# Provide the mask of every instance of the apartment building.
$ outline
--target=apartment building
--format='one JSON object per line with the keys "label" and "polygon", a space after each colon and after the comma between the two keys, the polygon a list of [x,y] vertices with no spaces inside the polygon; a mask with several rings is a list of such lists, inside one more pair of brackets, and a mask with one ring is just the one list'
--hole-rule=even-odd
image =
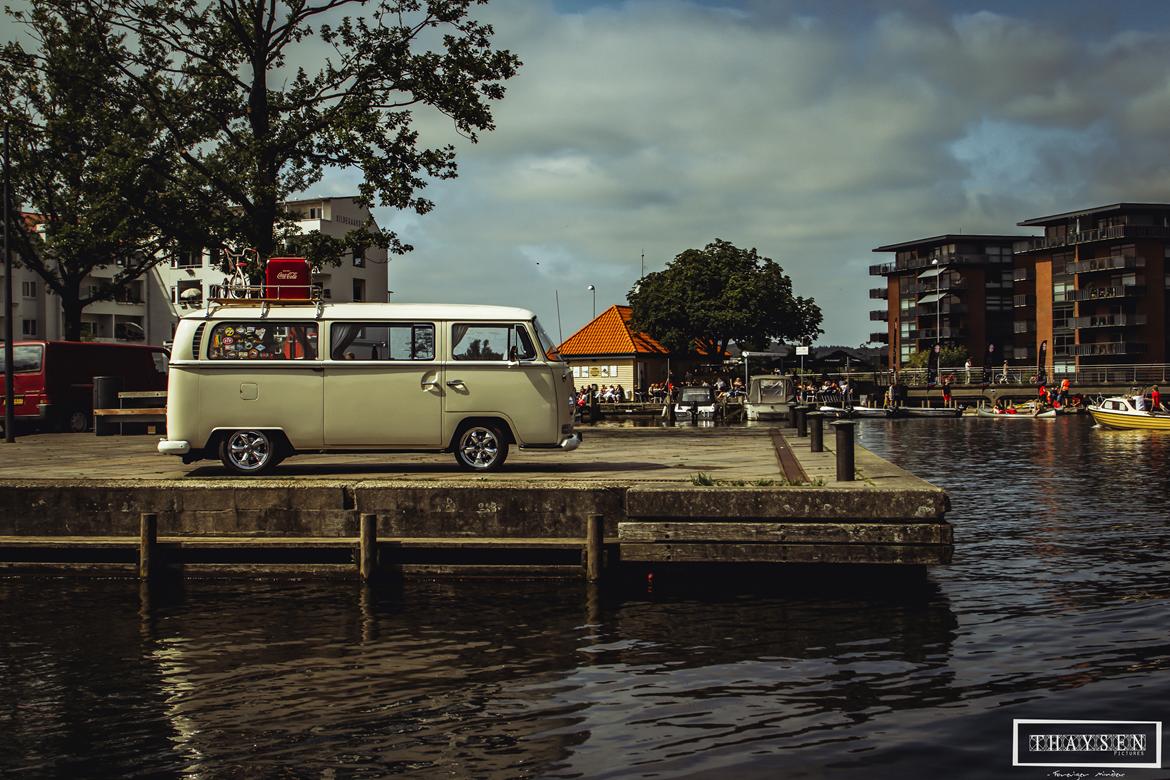
{"label": "apartment building", "polygon": [[[181,251],[120,291],[115,300],[96,302],[84,308],[81,338],[88,340],[168,344],[180,316],[204,305],[211,286],[222,283],[224,275],[208,249],[193,248]],[[321,285],[325,296],[334,301],[386,301],[388,286],[388,254],[386,249],[372,248],[359,255],[344,257],[340,266],[327,268],[313,277],[313,282]],[[58,299],[36,274],[24,268],[13,268],[14,332],[17,339],[59,339],[64,337],[63,313]],[[353,196],[290,201],[285,205],[302,218],[295,223],[301,232],[319,231],[328,236],[344,237],[349,231],[373,221],[369,208],[357,204]],[[113,278],[119,268],[112,266],[97,269],[83,281],[83,289],[94,289]],[[4,312],[0,310],[0,331],[2,335]],[[4,272],[0,262],[0,284]]]}
{"label": "apartment building", "polygon": [[[224,274],[210,251],[203,248],[191,248],[178,254],[169,261],[156,267],[147,282],[155,289],[150,296],[151,343],[168,343],[179,318],[184,314],[205,305],[212,286],[223,283]],[[324,298],[335,301],[386,301],[388,286],[388,251],[380,248],[370,248],[364,252],[344,257],[340,266],[324,268],[313,276],[313,282],[322,286]],[[324,235],[342,238],[350,231],[370,223],[377,229],[369,209],[357,203],[354,196],[289,201],[284,205],[300,218],[295,224],[302,233],[317,231]]]}
{"label": "apartment building", "polygon": [[1167,296],[1170,285],[1170,203],[1119,203],[1020,221],[1018,225],[1044,228],[1044,235],[1019,242],[1015,249],[1014,325],[1017,336],[1013,357],[1018,361],[1039,362],[1042,349],[1048,370],[1059,373],[1099,364],[1166,363],[1169,355],[1170,319],[1167,315]]}
{"label": "apartment building", "polygon": [[869,290],[870,299],[885,301],[885,305],[870,312],[870,320],[884,323],[885,328],[869,334],[869,341],[888,344],[889,366],[903,366],[916,352],[931,350],[936,343],[950,347],[964,346],[976,363],[982,363],[990,344],[994,346],[994,354],[1001,355],[1013,348],[1013,246],[1027,236],[948,234],[877,247],[872,251],[893,254],[895,260],[870,266],[870,275],[883,277],[883,284]]}

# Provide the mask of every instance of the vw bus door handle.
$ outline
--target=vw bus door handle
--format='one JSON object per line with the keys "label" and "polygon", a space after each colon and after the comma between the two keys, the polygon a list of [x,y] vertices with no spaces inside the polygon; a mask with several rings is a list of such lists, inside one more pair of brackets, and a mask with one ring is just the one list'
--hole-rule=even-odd
{"label": "vw bus door handle", "polygon": [[465,386],[465,383],[460,379],[447,380],[446,385],[449,387],[455,388],[456,387]]}
{"label": "vw bus door handle", "polygon": [[439,384],[436,380],[430,380],[421,382],[421,389],[426,390],[437,388]]}

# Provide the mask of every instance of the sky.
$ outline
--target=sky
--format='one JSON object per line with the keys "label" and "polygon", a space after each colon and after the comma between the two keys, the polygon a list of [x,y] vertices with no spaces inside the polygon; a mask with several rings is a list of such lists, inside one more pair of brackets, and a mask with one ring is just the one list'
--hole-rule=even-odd
{"label": "sky", "polygon": [[[1170,4],[1154,0],[887,0],[743,0],[739,2],[684,0],[495,0],[472,11],[495,28],[495,45],[517,53],[524,65],[494,109],[496,128],[473,145],[455,134],[446,119],[421,113],[416,122],[424,144],[456,143],[460,176],[425,188],[437,207],[425,216],[377,207],[375,217],[416,249],[390,262],[392,301],[494,302],[534,309],[554,338],[568,337],[592,317],[594,284],[597,312],[621,302],[642,273],[660,270],[677,254],[720,238],[775,259],[793,279],[796,294],[813,297],[824,312],[822,344],[860,345],[885,324],[870,321],[870,265],[890,259],[872,247],[947,233],[1031,233],[1015,224],[1024,219],[1120,201],[1170,202]],[[353,171],[333,171],[307,195],[346,195],[356,191]]]}
{"label": "sky", "polygon": [[[622,302],[641,273],[660,270],[677,254],[720,238],[772,258],[792,277],[797,294],[814,297],[824,313],[822,344],[860,345],[885,324],[869,320],[868,288],[882,284],[867,268],[890,257],[870,251],[880,245],[949,233],[1031,233],[1019,220],[1120,201],[1170,201],[1170,5],[1157,2],[864,2],[844,0],[742,2],[493,0],[477,17],[494,24],[497,44],[515,52],[525,64],[494,111],[497,128],[475,144],[459,143],[460,178],[427,187],[437,207],[424,217],[378,209],[375,216],[417,248],[390,264],[392,300],[488,302],[528,307],[566,338],[591,319],[595,285],[597,311]],[[441,123],[423,121],[424,138],[450,137]],[[353,185],[341,175],[321,183],[342,193]]]}

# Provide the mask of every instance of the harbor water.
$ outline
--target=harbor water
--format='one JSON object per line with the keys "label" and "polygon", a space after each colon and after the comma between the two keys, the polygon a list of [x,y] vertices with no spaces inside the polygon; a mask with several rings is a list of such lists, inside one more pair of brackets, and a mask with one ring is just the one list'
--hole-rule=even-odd
{"label": "harbor water", "polygon": [[0,577],[0,776],[44,777],[608,777],[969,778],[1048,776],[1048,770],[1011,770],[1012,718],[1166,720],[1170,689],[1170,435],[1098,430],[1084,417],[1052,420],[903,420],[860,423],[859,443],[950,492],[956,547],[953,565],[931,569],[925,581],[888,587],[813,580],[772,587],[704,580],[677,588],[639,581],[592,597],[580,583],[417,582],[365,590],[352,581],[190,580],[171,589],[143,590],[132,580]]}

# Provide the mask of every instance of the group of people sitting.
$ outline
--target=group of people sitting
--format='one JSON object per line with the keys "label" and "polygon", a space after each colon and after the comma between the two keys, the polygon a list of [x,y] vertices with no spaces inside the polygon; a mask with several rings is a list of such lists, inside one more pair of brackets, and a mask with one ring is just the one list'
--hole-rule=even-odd
{"label": "group of people sitting", "polygon": [[819,385],[812,380],[797,384],[796,389],[798,400],[805,403],[815,403],[822,405],[847,407],[852,405],[854,390],[849,380],[845,378],[835,382],[827,377],[822,379]]}

